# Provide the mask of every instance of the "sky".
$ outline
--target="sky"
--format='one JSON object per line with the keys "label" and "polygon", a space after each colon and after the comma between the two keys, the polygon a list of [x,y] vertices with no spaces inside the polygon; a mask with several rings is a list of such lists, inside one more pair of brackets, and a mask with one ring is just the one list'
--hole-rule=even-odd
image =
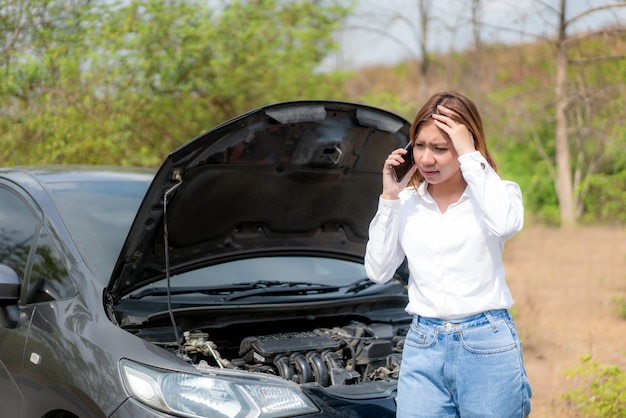
{"label": "sky", "polygon": [[[342,48],[325,62],[324,67],[348,69],[377,64],[392,65],[399,62],[419,57],[418,46],[419,33],[417,0],[357,0],[356,11],[336,37]],[[560,0],[482,0],[481,18],[484,22],[480,29],[480,36],[483,41],[513,43],[532,40],[539,36],[552,36],[555,32],[558,16],[555,10]],[[430,0],[432,8],[428,47],[429,51],[446,52],[465,49],[471,45],[472,39],[469,22],[471,0]],[[591,30],[616,22],[626,27],[626,7],[609,11],[599,11],[577,20],[570,28],[570,33]],[[618,2],[618,0],[567,0],[566,18],[571,18],[592,7]]]}

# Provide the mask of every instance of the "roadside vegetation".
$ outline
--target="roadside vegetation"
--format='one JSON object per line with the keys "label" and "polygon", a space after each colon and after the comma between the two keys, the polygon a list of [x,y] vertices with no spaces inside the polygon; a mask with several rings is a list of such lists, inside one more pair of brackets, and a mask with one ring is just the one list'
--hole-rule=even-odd
{"label": "roadside vegetation", "polygon": [[[433,52],[423,49],[423,59],[351,71],[319,69],[325,57],[338,47],[334,35],[344,25],[355,4],[352,0],[303,1],[255,0],[219,1],[145,0],[82,0],[69,3],[59,0],[0,0],[0,21],[5,39],[0,45],[0,115],[0,165],[70,163],[158,166],[167,153],[208,129],[239,114],[272,102],[300,99],[335,99],[361,102],[386,108],[410,119],[425,97],[440,89],[457,89],[471,96],[482,111],[489,139],[498,159],[502,175],[519,182],[524,192],[527,211],[538,221],[554,225],[563,224],[626,221],[626,35],[623,27],[608,26],[591,33],[566,32],[569,22],[555,14],[566,2],[547,11],[555,16],[554,27],[532,42],[508,45],[489,43],[479,38],[481,0],[473,0],[472,19],[475,46],[465,51]],[[423,23],[434,22],[426,0],[420,0]],[[555,51],[566,53],[565,64]]]}
{"label": "roadside vegetation", "polygon": [[345,77],[339,72],[320,74],[314,70],[335,45],[333,34],[350,10],[336,2],[320,8],[314,0],[296,1],[102,0],[0,0],[0,27],[5,38],[0,44],[0,113],[0,165],[29,164],[121,164],[127,166],[158,166],[169,152],[208,129],[241,113],[272,102],[302,98],[345,98],[343,84]]}
{"label": "roadside vegetation", "polygon": [[603,365],[594,360],[589,356],[582,356],[580,366],[565,371],[566,377],[579,380],[579,386],[575,389],[569,391],[563,396],[569,403],[585,417],[604,418],[622,417],[626,416],[626,372],[617,365]]}
{"label": "roadside vegetation", "polygon": [[617,307],[617,310],[619,315],[622,319],[626,320],[626,298],[624,297],[615,297],[617,298],[613,298],[613,301]]}

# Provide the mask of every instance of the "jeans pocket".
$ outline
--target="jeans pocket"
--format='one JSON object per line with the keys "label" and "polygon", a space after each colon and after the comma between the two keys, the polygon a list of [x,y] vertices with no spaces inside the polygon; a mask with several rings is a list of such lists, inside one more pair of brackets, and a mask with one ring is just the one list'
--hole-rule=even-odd
{"label": "jeans pocket", "polygon": [[433,346],[436,342],[438,332],[428,327],[420,325],[419,327],[415,327],[415,325],[411,324],[409,331],[406,336],[405,344],[417,348],[428,348]]}
{"label": "jeans pocket", "polygon": [[467,351],[474,354],[495,354],[517,349],[517,343],[510,329],[507,325],[505,321],[499,321],[495,324],[500,325],[494,329],[491,325],[463,330],[459,335],[460,341],[463,348]]}

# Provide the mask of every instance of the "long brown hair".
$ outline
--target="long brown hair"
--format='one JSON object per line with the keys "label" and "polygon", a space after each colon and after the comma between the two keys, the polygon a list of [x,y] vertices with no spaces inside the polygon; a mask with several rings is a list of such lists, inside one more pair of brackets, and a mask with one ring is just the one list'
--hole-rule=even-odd
{"label": "long brown hair", "polygon": [[[412,144],[415,144],[417,134],[422,127],[429,123],[433,123],[432,114],[439,113],[437,106],[441,104],[456,114],[450,116],[453,120],[466,126],[473,136],[476,150],[480,152],[494,170],[498,170],[495,161],[489,153],[486,142],[481,117],[475,104],[469,99],[463,95],[455,91],[444,91],[431,96],[417,113],[410,129],[410,139]],[[420,172],[416,171],[411,180],[411,184],[416,186],[425,180]]]}

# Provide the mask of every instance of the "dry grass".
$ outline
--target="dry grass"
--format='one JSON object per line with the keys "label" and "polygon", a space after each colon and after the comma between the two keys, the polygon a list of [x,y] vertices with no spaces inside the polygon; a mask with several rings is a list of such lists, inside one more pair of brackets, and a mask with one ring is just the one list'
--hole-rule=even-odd
{"label": "dry grass", "polygon": [[579,227],[569,230],[529,227],[507,244],[505,259],[509,283],[515,299],[516,321],[524,347],[525,360],[533,391],[532,418],[555,418],[576,416],[575,411],[567,405],[561,396],[569,389],[576,386],[576,382],[566,379],[562,372],[566,369],[578,366],[582,355],[590,354],[593,359],[603,364],[614,364],[626,369],[626,320],[620,317],[615,299],[626,297],[626,227]]}

